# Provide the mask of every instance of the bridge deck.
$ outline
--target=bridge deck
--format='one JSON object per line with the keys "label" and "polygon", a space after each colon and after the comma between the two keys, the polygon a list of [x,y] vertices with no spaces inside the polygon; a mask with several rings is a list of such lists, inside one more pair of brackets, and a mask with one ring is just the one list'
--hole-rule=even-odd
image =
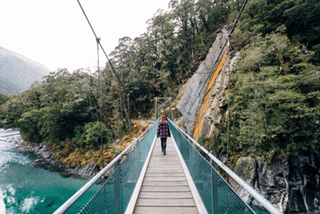
{"label": "bridge deck", "polygon": [[167,138],[167,149],[166,156],[162,154],[160,139],[157,139],[154,147],[152,153],[150,160],[141,188],[135,208],[134,213],[144,214],[145,213],[154,213],[152,214],[161,213],[199,213],[184,171],[182,166],[172,138]]}

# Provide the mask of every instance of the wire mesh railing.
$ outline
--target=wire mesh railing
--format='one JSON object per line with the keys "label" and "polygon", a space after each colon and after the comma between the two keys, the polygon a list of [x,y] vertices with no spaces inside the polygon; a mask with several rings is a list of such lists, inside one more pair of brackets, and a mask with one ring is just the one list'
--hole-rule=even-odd
{"label": "wire mesh railing", "polygon": [[[73,204],[90,188],[97,189],[97,185],[92,186],[108,170],[113,168],[114,172],[104,183],[100,185],[99,189],[81,210],[79,213],[118,213],[125,213],[132,194],[134,190],[142,169],[144,165],[156,136],[158,120],[156,123],[141,135],[128,147],[122,152],[106,167],[101,171],[64,204],[53,214],[64,213]],[[267,209],[271,213],[282,213],[254,190],[222,163],[193,139],[177,126],[169,120],[170,129],[174,138],[199,194],[208,213],[237,213],[241,214],[252,213],[256,212],[245,203],[242,199],[229,185],[220,175],[216,170],[198,151],[192,144],[195,144],[232,178],[238,184]],[[122,156],[131,151],[124,160],[120,162]]]}
{"label": "wire mesh railing", "polygon": [[[124,213],[134,189],[152,144],[156,135],[158,119],[152,126],[141,135],[123,151],[111,162],[76,193],[57,210],[53,214],[59,214],[64,213],[78,201],[82,199],[80,198],[91,188],[97,188],[96,182],[109,170],[113,169],[114,171],[103,184],[101,184],[97,191],[78,213],[103,214],[108,213]],[[129,153],[121,163],[121,158],[127,154],[129,151]]]}
{"label": "wire mesh railing", "polygon": [[133,151],[128,155],[124,161],[119,164],[113,174],[103,183],[101,187],[96,193],[89,201],[79,213],[87,214],[98,213],[96,214],[115,213],[124,213],[126,209],[130,199],[140,175],[140,173],[144,164],[154,139],[156,135],[157,125],[157,121],[149,132],[141,141],[137,143]]}
{"label": "wire mesh railing", "polygon": [[[216,170],[194,147],[184,136],[185,136],[196,143],[193,139],[177,126],[169,120],[170,129],[177,145],[184,160],[201,198],[206,208],[208,213],[226,213],[231,214],[235,213],[239,214],[254,213],[256,212],[244,202],[239,196],[221,176]],[[221,167],[222,166],[224,170],[242,186],[246,188],[253,196],[255,198],[272,213],[280,213],[280,212],[254,190],[250,187],[241,179],[214,157],[209,152],[199,145],[197,145],[216,163]]]}

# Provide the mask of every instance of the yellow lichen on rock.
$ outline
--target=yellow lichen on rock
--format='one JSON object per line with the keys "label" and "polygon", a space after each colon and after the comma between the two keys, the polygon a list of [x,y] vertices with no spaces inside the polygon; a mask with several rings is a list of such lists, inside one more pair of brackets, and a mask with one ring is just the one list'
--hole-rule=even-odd
{"label": "yellow lichen on rock", "polygon": [[205,112],[207,108],[211,94],[209,93],[212,87],[214,82],[220,71],[222,67],[222,66],[227,58],[227,53],[226,51],[220,63],[211,79],[211,80],[208,86],[206,91],[205,96],[203,103],[201,107],[199,118],[197,122],[193,136],[193,138],[197,138],[199,133],[201,130],[203,122],[203,120],[205,116]]}

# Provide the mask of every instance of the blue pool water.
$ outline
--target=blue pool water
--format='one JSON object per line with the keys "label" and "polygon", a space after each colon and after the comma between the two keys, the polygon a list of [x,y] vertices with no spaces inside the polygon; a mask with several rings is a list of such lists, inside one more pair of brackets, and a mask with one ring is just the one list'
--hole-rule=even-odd
{"label": "blue pool water", "polygon": [[[32,165],[33,156],[15,152],[15,148],[16,146],[11,139],[19,137],[19,131],[0,129],[0,213],[15,214],[31,213],[40,214],[53,213],[58,208],[79,189],[88,181],[70,177],[66,178],[55,172],[51,172]],[[78,212],[94,193],[99,188],[96,186],[85,194],[80,201],[71,208],[67,213],[74,213]]]}

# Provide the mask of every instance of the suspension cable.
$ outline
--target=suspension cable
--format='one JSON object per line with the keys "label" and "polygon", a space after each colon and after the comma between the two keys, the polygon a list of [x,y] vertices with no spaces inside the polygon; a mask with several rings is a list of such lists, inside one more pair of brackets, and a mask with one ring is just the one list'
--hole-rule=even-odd
{"label": "suspension cable", "polygon": [[212,68],[211,66],[209,73],[208,71],[208,75],[199,92],[196,98],[189,109],[190,110],[186,113],[189,114],[190,112],[190,111],[194,105],[196,101],[197,101],[200,96],[200,93],[201,95],[203,88],[204,90],[204,87],[209,79],[209,77],[220,57],[227,43],[228,42],[225,42],[218,56],[213,64]]}
{"label": "suspension cable", "polygon": [[98,38],[88,18],[79,0],[77,0],[78,3],[88,23],[95,37],[97,42],[101,48],[109,63],[111,67],[113,72],[117,79],[120,84],[121,84],[122,88],[124,88],[124,87],[121,81],[114,68],[105,51],[103,47],[100,42],[100,38]]}
{"label": "suspension cable", "polygon": [[[100,42],[100,38],[98,38],[88,18],[79,0],[77,0],[78,3],[88,23],[95,37],[97,42],[107,59],[112,71],[116,77],[124,92],[126,91],[123,84],[115,70],[113,65],[109,59],[109,58],[104,49],[101,43]],[[130,109],[127,110],[125,106],[124,108],[127,115],[128,120],[130,120],[128,114],[130,110]],[[129,124],[132,124],[130,123],[132,122],[128,121]],[[121,97],[121,94],[120,95]],[[121,101],[121,98],[120,99]]]}
{"label": "suspension cable", "polygon": [[208,81],[211,74],[218,61],[218,60],[222,53],[227,43],[228,43],[228,46],[230,46],[230,40],[231,36],[240,17],[242,13],[247,2],[247,0],[245,0],[243,4],[235,21],[230,31],[227,35],[228,39],[229,38],[224,44],[219,54],[210,70],[208,75],[199,92],[196,98],[189,109],[187,113],[188,115],[190,112],[190,111],[200,96],[204,87]]}
{"label": "suspension cable", "polygon": [[[101,123],[102,121],[102,97],[101,80],[100,70],[99,61],[99,46],[100,38],[98,38],[96,39],[97,45],[97,68],[98,74],[99,90],[99,96],[98,103],[99,103],[100,101],[100,105],[98,104],[99,110],[99,122]],[[103,143],[102,130],[102,126],[101,126],[102,124],[100,124],[100,137],[102,149],[102,154],[103,152]]]}
{"label": "suspension cable", "polygon": [[242,13],[247,2],[247,0],[245,0],[240,10],[238,15],[232,28],[230,32],[229,31],[230,38],[232,34],[239,19]]}
{"label": "suspension cable", "polygon": [[[229,62],[228,71],[228,95],[227,100],[228,98],[228,104],[227,109],[228,107],[227,122],[227,161],[229,157],[229,151],[230,133],[230,75],[231,71],[230,67],[230,63]],[[245,0],[240,10],[238,15],[232,28],[227,36],[228,48],[229,53],[230,51],[230,42],[231,36],[240,17],[242,13],[247,2],[247,0]]]}
{"label": "suspension cable", "polygon": [[[97,45],[97,68],[98,76],[99,92],[99,98],[101,99],[101,88],[100,73],[99,58],[99,44],[100,38],[98,38],[96,39]],[[101,123],[101,106],[97,105],[99,106],[99,120]],[[99,101],[101,102],[101,100]]]}
{"label": "suspension cable", "polygon": [[[229,98],[230,90],[230,74],[231,70],[230,68],[230,64],[229,62],[228,71],[228,92],[227,96],[228,102],[227,110],[228,108],[227,121],[228,121],[227,124],[227,160],[228,162],[229,154],[229,144],[230,138],[229,134],[230,124],[230,96]],[[228,47],[228,51],[230,51],[230,35],[227,35]]]}

